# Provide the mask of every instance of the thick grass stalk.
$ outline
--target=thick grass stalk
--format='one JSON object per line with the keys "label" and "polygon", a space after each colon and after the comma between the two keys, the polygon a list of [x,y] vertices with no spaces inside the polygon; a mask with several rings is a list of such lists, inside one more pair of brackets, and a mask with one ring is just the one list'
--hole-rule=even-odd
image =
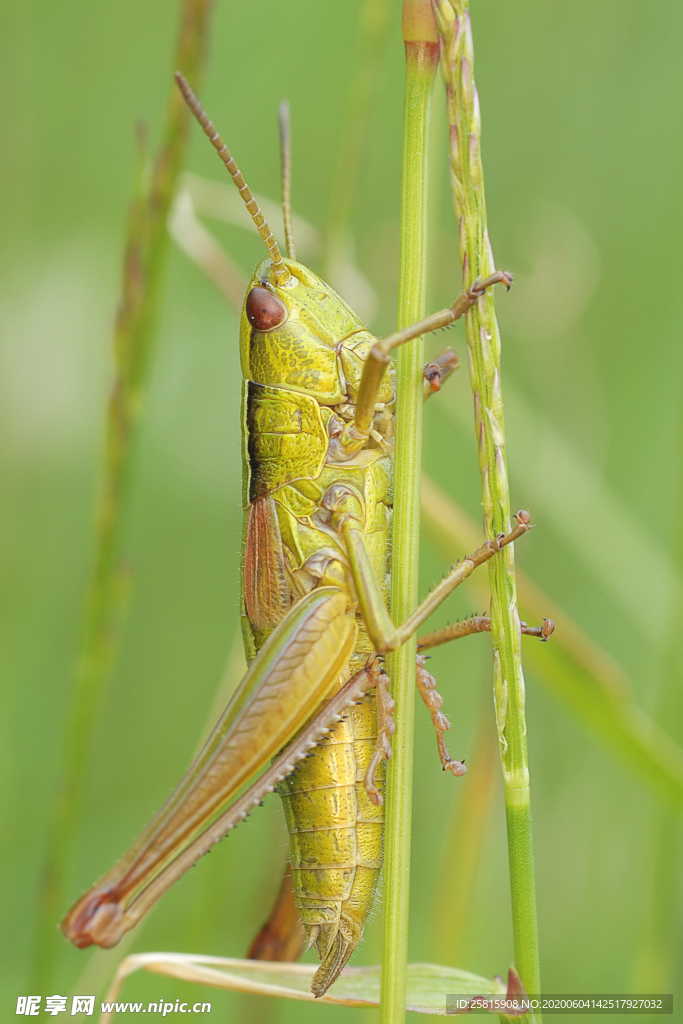
{"label": "thick grass stalk", "polygon": [[[519,617],[517,607],[513,545],[489,562],[494,676],[494,696],[505,793],[515,961],[524,986],[529,993],[540,993],[540,976],[525,713],[525,694]],[[465,286],[495,270],[488,234],[480,143],[480,113],[473,71],[473,49],[468,0],[433,0],[441,36],[450,133],[451,177],[460,232],[460,248]],[[481,479],[484,526],[488,538],[509,530],[511,512],[505,452],[505,437],[500,368],[500,338],[492,290],[470,308],[466,324]]]}
{"label": "thick grass stalk", "polygon": [[[388,669],[396,702],[396,729],[388,772],[385,845],[386,880],[384,954],[382,976],[382,1022],[396,1024],[404,1019],[408,942],[416,644],[413,639],[388,658]],[[425,284],[426,184],[426,154],[430,100],[438,59],[438,42],[429,0],[405,0],[403,20],[406,64],[401,219],[401,241],[398,328],[411,324],[424,315]],[[400,347],[397,361],[398,381],[391,608],[395,623],[404,621],[417,605],[419,542],[419,493],[423,392],[422,369],[424,360],[422,338]]]}
{"label": "thick grass stalk", "polygon": [[[56,920],[64,907],[64,878],[78,819],[93,730],[113,660],[126,587],[121,561],[122,539],[135,434],[142,405],[162,273],[168,249],[167,221],[182,165],[188,131],[187,113],[174,85],[170,89],[164,133],[148,184],[140,177],[130,212],[123,267],[121,295],[114,330],[115,376],[108,407],[96,517],[95,554],[86,599],[82,640],[65,727],[65,762],[47,842],[48,860],[36,923],[34,983],[37,990],[48,989]],[[178,41],[173,63],[196,82],[203,64],[212,0],[182,0]]]}

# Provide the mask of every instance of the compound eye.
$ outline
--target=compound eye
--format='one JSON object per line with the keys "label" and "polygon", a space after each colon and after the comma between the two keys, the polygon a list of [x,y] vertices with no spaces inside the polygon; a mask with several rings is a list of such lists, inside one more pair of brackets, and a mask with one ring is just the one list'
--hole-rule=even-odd
{"label": "compound eye", "polygon": [[256,286],[250,292],[246,301],[246,312],[249,322],[257,331],[264,332],[270,331],[281,325],[287,317],[287,310],[281,301],[270,291],[264,287]]}

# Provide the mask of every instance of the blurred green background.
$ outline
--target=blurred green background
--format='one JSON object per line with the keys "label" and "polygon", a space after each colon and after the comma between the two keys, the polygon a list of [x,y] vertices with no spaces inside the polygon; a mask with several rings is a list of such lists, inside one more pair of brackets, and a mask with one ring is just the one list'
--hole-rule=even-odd
{"label": "blurred green background", "polygon": [[[539,528],[517,548],[520,565],[625,671],[641,707],[683,742],[680,651],[683,471],[680,410],[682,354],[680,60],[683,7],[663,0],[649,13],[636,1],[498,4],[474,0],[473,12],[491,232],[497,261],[517,274],[514,291],[499,296],[513,502],[531,509]],[[125,218],[135,166],[134,121],[143,119],[156,140],[162,121],[176,32],[177,4],[121,2],[114,5],[10,3],[3,12],[4,141],[0,382],[4,603],[2,643],[5,703],[0,777],[4,782],[2,1004],[13,1014],[16,995],[28,991],[49,819],[61,772],[65,723],[93,546],[92,517],[111,369],[111,326],[118,293]],[[120,650],[92,740],[83,811],[66,882],[65,906],[120,854],[169,792],[194,749],[236,636],[239,604],[240,498],[237,319],[198,270],[175,248],[170,255],[127,520],[125,554],[133,585]],[[546,690],[542,673],[528,672],[527,686],[543,975],[546,992],[681,991],[680,832],[673,805]],[[294,118],[295,210],[323,230],[336,200],[331,194],[358,56],[359,0],[338,4],[264,2],[239,5],[216,2],[203,95],[256,192],[278,198],[277,103],[288,95]],[[505,835],[497,765],[463,917],[450,918],[443,887],[460,867],[459,811],[468,789],[489,770],[475,757],[478,733],[491,724],[489,641],[483,636],[435,653],[432,663],[453,722],[452,753],[473,759],[469,776],[457,781],[439,772],[429,720],[418,708],[410,959],[450,962],[485,975],[504,973],[511,959]],[[241,956],[268,909],[285,857],[287,840],[275,797],[167,895],[129,947]],[[398,2],[368,5],[390,19],[370,69],[369,129],[347,226],[355,266],[375,292],[374,330],[388,331],[395,315],[402,108],[402,52]],[[464,371],[426,410],[425,467],[441,486],[477,518],[479,489],[467,376]],[[126,984],[126,998],[212,998],[218,1020],[372,1020],[372,1013],[203,991],[166,978],[137,975]],[[439,81],[434,110],[429,308],[439,308],[460,289],[457,244],[449,192],[444,112]],[[54,969],[47,993],[99,991],[113,973],[121,952],[78,952],[60,938],[54,921]],[[238,228],[218,228],[224,247],[246,274],[261,255],[258,239]],[[220,181],[221,170],[203,137],[193,130],[187,167]],[[381,909],[377,909],[354,963],[375,963],[380,956]],[[425,533],[423,587],[438,579],[444,560]],[[465,587],[439,621],[483,607],[475,592]],[[462,328],[444,337],[464,355]]]}

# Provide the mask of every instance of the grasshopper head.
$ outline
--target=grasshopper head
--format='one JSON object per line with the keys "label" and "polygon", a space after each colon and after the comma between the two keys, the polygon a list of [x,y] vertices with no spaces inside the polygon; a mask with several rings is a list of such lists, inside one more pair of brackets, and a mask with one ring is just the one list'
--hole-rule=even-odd
{"label": "grasshopper head", "polygon": [[306,392],[327,405],[344,400],[344,386],[338,370],[338,348],[342,341],[364,327],[346,304],[332,288],[303,264],[285,257],[283,263],[288,273],[287,279],[278,281],[271,260],[264,260],[255,270],[246,293],[240,325],[240,342],[242,369],[244,377],[260,384]]}
{"label": "grasshopper head", "polygon": [[284,258],[279,246],[237,164],[184,77],[177,72],[176,80],[184,98],[235,183],[268,252],[268,258],[257,267],[247,290],[241,319],[240,342],[243,376],[254,383],[304,392],[324,404],[334,404],[345,400],[345,389],[337,356],[339,345],[350,335],[362,329],[362,325],[343,301],[327,284],[294,258],[289,191],[289,130],[286,104],[280,111],[281,136],[283,147],[283,202],[288,256]]}

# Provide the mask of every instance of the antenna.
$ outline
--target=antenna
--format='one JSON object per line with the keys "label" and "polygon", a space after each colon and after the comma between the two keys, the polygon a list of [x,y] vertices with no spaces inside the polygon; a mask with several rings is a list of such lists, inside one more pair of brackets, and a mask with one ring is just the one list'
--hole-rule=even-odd
{"label": "antenna", "polygon": [[174,77],[187,104],[230,174],[260,235],[264,242],[271,258],[273,272],[277,283],[283,285],[292,277],[284,263],[279,246],[238,166],[186,79],[180,72],[176,72]]}
{"label": "antenna", "polygon": [[279,112],[279,128],[281,159],[281,190],[285,241],[287,254],[290,259],[295,260],[296,255],[293,231],[291,200],[291,139],[290,110],[288,101],[284,100],[280,105]]}

